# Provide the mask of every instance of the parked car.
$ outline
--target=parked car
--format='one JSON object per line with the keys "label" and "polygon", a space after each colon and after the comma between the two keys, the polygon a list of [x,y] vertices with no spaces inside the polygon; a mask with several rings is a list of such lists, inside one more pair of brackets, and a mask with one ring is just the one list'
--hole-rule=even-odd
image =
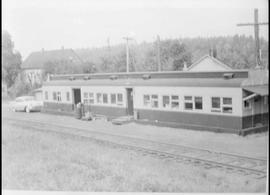
{"label": "parked car", "polygon": [[30,113],[28,112],[35,111],[40,111],[43,105],[43,102],[41,101],[36,100],[34,96],[21,96],[16,98],[15,101],[11,102],[11,107],[14,112],[19,111],[24,111]]}

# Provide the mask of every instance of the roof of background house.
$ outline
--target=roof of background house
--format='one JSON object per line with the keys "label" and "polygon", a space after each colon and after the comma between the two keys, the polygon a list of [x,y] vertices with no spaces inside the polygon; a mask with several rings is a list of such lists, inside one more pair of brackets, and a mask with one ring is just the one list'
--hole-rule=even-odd
{"label": "roof of background house", "polygon": [[57,50],[43,51],[36,52],[32,52],[23,62],[21,67],[24,69],[41,69],[43,68],[45,63],[50,62],[58,61],[65,60],[63,61],[70,60],[68,61],[73,60],[71,61],[75,63],[78,62],[82,62],[82,61],[75,52],[71,49],[61,49]]}
{"label": "roof of background house", "polygon": [[201,64],[204,60],[209,59],[212,61],[213,65],[214,65],[225,70],[232,70],[232,68],[228,65],[225,64],[216,58],[213,57],[209,55],[206,55],[202,57],[196,61],[186,69],[189,71],[190,71],[196,67],[197,66]]}

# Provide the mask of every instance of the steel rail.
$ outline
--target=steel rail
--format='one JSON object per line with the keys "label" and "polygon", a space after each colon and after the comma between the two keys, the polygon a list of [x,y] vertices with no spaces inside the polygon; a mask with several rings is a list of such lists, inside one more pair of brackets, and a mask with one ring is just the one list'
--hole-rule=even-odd
{"label": "steel rail", "polygon": [[[51,130],[47,127],[54,127],[71,129],[77,131],[82,131],[86,132],[85,130],[71,127],[68,127],[60,125],[49,124],[41,122],[27,120],[20,120],[18,121],[25,122],[29,122],[26,124],[22,124],[26,127],[30,128],[44,132],[52,132],[60,134],[63,134],[71,136],[77,136],[101,142],[104,142],[122,147],[130,149],[134,149],[137,151],[142,151],[149,154],[154,154],[158,156],[162,156],[166,158],[172,158],[183,161],[190,161],[198,164],[199,162],[203,164],[204,165],[212,166],[212,168],[217,167],[225,168],[228,169],[232,169],[244,172],[248,171],[250,175],[251,173],[254,174],[254,173],[261,176],[263,173],[263,177],[267,176],[266,175],[266,171],[251,168],[243,167],[226,163],[219,162],[211,160],[202,159],[202,158],[187,156],[189,155],[175,154],[158,150],[151,149],[139,146],[137,146],[125,144],[116,143],[112,141],[93,138],[94,137],[89,137],[85,135],[80,135],[76,133],[66,132],[62,132],[55,130]],[[39,127],[30,125],[30,123],[38,124],[42,124],[43,126],[44,127]],[[8,120],[16,122],[14,119],[8,119]],[[110,136],[115,136],[120,137],[122,136],[112,135]],[[133,138],[131,139],[137,140],[137,138]],[[15,123],[15,125],[20,125],[17,123]],[[242,157],[241,155],[241,159],[243,160]],[[90,133],[92,132],[86,131]],[[246,159],[249,160],[249,158]],[[259,161],[261,160],[260,158]]]}

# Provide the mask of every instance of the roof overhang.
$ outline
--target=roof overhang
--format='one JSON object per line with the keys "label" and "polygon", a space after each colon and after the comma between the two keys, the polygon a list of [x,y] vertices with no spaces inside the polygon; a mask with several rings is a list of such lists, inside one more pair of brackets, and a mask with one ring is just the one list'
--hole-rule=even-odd
{"label": "roof overhang", "polygon": [[268,95],[268,85],[259,85],[257,86],[247,86],[243,87],[243,89],[251,92],[257,95],[264,96]]}

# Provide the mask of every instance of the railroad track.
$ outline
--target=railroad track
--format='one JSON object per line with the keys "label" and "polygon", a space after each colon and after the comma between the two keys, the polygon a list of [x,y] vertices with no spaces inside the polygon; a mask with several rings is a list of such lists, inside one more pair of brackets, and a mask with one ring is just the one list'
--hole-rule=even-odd
{"label": "railroad track", "polygon": [[25,128],[31,130],[54,133],[64,135],[89,139],[93,141],[115,147],[138,151],[161,159],[170,159],[182,163],[186,163],[201,166],[207,169],[220,169],[232,172],[236,172],[241,174],[253,176],[253,177],[258,179],[265,178],[267,173],[267,159],[261,159],[219,152],[203,149],[184,146],[176,144],[171,144],[134,137],[113,134],[102,132],[98,132],[98,130],[92,130],[50,123],[50,124],[40,121],[35,121],[27,119],[23,119],[3,117],[9,124]]}

